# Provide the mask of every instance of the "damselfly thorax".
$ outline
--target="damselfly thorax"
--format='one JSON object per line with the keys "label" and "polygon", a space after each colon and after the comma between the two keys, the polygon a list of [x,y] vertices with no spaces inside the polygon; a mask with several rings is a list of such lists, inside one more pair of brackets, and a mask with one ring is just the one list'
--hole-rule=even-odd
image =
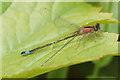
{"label": "damselfly thorax", "polygon": [[79,31],[77,35],[85,34],[90,33],[96,31],[98,31],[100,28],[100,24],[98,23],[96,23],[95,26],[92,26],[80,27]]}

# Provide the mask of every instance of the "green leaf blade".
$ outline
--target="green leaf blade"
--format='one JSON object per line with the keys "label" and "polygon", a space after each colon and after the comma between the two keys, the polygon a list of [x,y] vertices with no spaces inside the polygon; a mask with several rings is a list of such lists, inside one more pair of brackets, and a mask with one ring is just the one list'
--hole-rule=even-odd
{"label": "green leaf blade", "polygon": [[[68,33],[73,31],[75,30],[66,29],[69,27],[65,26],[60,26],[66,31],[62,31],[62,34],[59,36],[58,32],[61,31],[57,29],[55,25],[52,21],[55,17],[52,18],[54,11],[52,12],[45,13],[41,15],[41,9],[47,7],[51,9],[53,11],[55,7],[52,8],[51,6],[55,6],[55,5],[59,6],[63,3],[54,3],[56,4],[50,3],[13,3],[6,12],[2,15],[3,21],[3,31],[4,35],[2,39],[4,44],[3,49],[4,52],[2,56],[3,56],[3,77],[18,78],[29,78],[49,71],[68,66],[76,64],[94,60],[98,59],[107,55],[117,55],[118,51],[117,44],[118,46],[117,40],[118,36],[117,34],[109,33],[99,33],[98,31],[99,36],[97,38],[94,33],[82,39],[81,40],[82,35],[77,37],[68,45],[54,57],[43,66],[41,68],[41,64],[42,64],[52,55],[64,45],[69,39],[65,41],[59,43],[45,48],[33,54],[27,56],[23,56],[19,54],[23,51],[30,50],[54,41],[58,40],[59,37],[63,36]],[[116,20],[111,19],[111,14],[106,14],[109,16],[107,16],[103,12],[103,15],[98,15],[100,10],[95,10],[97,9],[85,3],[81,3],[81,7],[79,2],[77,6],[77,9],[73,6],[71,11],[66,12],[66,14],[70,14],[66,17],[66,15],[62,13],[61,13],[64,19],[81,26],[84,25],[95,25],[93,24],[97,22],[100,23],[112,23],[112,22],[116,23]],[[80,18],[74,17],[77,15],[71,16],[72,11],[75,12],[79,12],[85,15]],[[87,9],[91,9],[90,15],[88,15],[87,10]],[[85,11],[76,11],[79,7]],[[69,3],[72,5],[76,5],[75,3]],[[97,14],[95,15],[91,15],[92,13]],[[65,3],[64,7],[68,4],[66,3]],[[59,8],[58,11],[62,11]],[[103,17],[101,18],[98,20],[99,17]],[[106,48],[103,47],[106,46]],[[5,23],[8,22],[7,24]],[[114,47],[109,47],[112,46]]]}

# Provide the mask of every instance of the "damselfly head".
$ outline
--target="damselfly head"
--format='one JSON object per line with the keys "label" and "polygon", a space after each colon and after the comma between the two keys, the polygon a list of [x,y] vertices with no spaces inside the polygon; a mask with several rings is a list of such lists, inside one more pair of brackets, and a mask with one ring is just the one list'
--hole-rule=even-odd
{"label": "damselfly head", "polygon": [[94,27],[95,32],[96,31],[100,30],[100,24],[98,23],[96,23]]}

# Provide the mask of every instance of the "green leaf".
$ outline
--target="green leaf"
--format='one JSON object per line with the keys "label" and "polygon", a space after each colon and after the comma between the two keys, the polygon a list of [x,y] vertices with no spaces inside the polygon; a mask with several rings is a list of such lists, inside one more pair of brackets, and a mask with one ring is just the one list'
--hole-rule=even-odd
{"label": "green leaf", "polygon": [[[1,7],[0,5],[1,12],[0,10],[0,16],[2,14],[10,7],[11,3],[12,2],[0,2]],[[2,9],[1,10],[1,8],[2,8]]]}
{"label": "green leaf", "polygon": [[[33,54],[27,56],[23,56],[19,54],[23,51],[30,50],[35,48],[46,44],[57,40],[62,36],[74,31],[73,29],[77,29],[72,27],[67,23],[73,23],[77,25],[83,26],[88,25],[96,25],[93,23],[116,23],[117,21],[113,19],[111,19],[112,15],[109,13],[100,13],[101,8],[95,8],[92,6],[86,3],[52,3],[54,2],[48,3],[32,3],[34,2],[26,3],[18,2],[12,4],[2,16],[1,15],[3,27],[3,32],[4,36],[2,36],[3,46],[3,52],[2,56],[4,65],[2,65],[3,69],[3,77],[6,78],[6,77],[13,78],[28,78],[48,72],[56,69],[68,66],[85,62],[99,59],[100,58],[109,55],[117,55],[118,51],[117,42],[118,35],[113,33],[107,33],[101,32],[99,31],[95,33],[92,33],[83,38],[81,38],[85,35],[79,36],[78,36],[55,56],[51,59],[43,66],[41,66],[45,61],[57,51],[66,43],[71,39],[69,39],[61,42],[51,46],[45,48],[38,51]],[[55,25],[55,20],[59,21],[57,23],[61,25],[61,24],[64,26]],[[60,35],[58,34],[60,31]]]}

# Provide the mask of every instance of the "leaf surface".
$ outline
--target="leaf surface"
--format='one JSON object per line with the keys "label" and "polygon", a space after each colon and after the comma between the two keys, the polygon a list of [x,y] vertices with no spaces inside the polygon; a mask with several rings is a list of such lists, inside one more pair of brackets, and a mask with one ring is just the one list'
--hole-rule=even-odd
{"label": "leaf surface", "polygon": [[[111,18],[113,16],[109,13],[100,13],[100,8],[95,8],[92,6],[88,4],[84,3],[52,3],[54,2],[48,3],[35,3],[31,2],[26,3],[18,2],[20,3],[15,2],[17,3],[12,3],[5,13],[0,17],[4,20],[2,20],[3,28],[3,34],[4,34],[2,38],[3,42],[3,55],[2,53],[3,61],[3,66],[2,64],[3,70],[3,77],[20,78],[28,78],[38,75],[63,67],[81,63],[89,61],[96,60],[102,57],[109,55],[117,55],[118,51],[118,45],[117,41],[118,35],[113,33],[101,32],[94,33],[90,34],[85,37],[83,37],[84,35],[76,37],[73,41],[69,44],[56,55],[51,59],[43,66],[41,66],[45,61],[57,51],[66,43],[71,39],[69,39],[61,42],[51,46],[49,46],[36,52],[33,54],[27,56],[23,56],[19,54],[23,51],[30,50],[35,48],[46,44],[57,40],[62,36],[74,31],[74,27],[70,26],[69,23],[70,23],[81,26],[89,25],[93,25],[96,23],[104,23],[102,24],[111,23],[116,23],[117,21]],[[59,26],[55,24],[56,19],[57,20],[58,20],[57,24],[61,24],[64,26]],[[79,29],[77,28],[75,27],[75,29]]]}

